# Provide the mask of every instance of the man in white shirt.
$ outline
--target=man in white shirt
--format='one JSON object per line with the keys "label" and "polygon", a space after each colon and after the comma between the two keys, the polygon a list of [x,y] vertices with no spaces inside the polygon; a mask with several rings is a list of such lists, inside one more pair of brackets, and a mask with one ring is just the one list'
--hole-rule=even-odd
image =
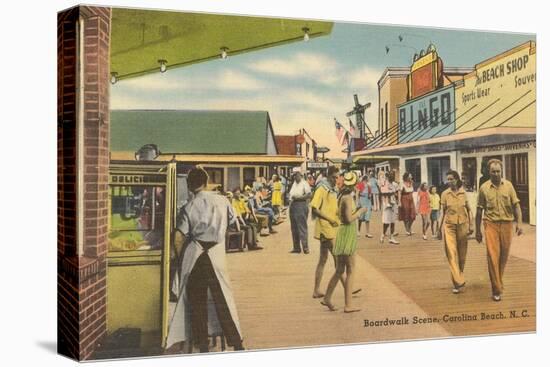
{"label": "man in white shirt", "polygon": [[311,189],[308,183],[303,178],[302,174],[299,170],[295,172],[295,178],[289,193],[290,205],[290,217],[293,246],[291,253],[300,253],[302,248],[305,254],[309,254],[307,221],[308,213],[308,201],[311,196]]}

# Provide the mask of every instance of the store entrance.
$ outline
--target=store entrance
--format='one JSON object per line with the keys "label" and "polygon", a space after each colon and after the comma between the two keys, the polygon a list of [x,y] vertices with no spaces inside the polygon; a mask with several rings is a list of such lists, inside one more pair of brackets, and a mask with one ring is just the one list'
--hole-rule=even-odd
{"label": "store entrance", "polygon": [[506,167],[506,177],[513,185],[520,201],[520,205],[522,213],[523,221],[529,223],[529,192],[528,169],[528,153],[523,153],[521,154],[515,154],[507,156],[505,161]]}
{"label": "store entrance", "polygon": [[439,191],[443,190],[446,184],[446,177],[447,173],[450,169],[450,159],[449,155],[444,157],[436,157],[427,159],[428,174],[428,185],[431,186],[433,185],[437,187]]}

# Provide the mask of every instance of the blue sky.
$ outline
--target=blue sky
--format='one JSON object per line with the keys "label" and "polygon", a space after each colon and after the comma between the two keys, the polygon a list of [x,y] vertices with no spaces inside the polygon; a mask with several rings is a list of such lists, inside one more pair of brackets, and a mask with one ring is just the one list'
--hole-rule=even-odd
{"label": "blue sky", "polygon": [[[365,116],[373,133],[377,125],[377,82],[385,68],[389,66],[410,66],[415,50],[425,49],[432,41],[446,66],[471,66],[516,46],[528,40],[535,40],[535,35],[523,34],[461,31],[439,29],[359,24],[355,23],[335,23],[331,35],[236,56],[171,70],[163,74],[158,73],[119,82],[111,87],[111,108],[116,109],[206,109],[267,110],[270,114],[275,134],[293,134],[304,127],[317,142],[331,149],[330,157],[342,157],[342,148],[334,134],[334,116],[348,128],[346,114],[353,106],[353,94],[358,94],[361,103],[371,102],[372,106]],[[386,53],[386,45],[391,50]],[[404,40],[399,41],[400,34]]]}

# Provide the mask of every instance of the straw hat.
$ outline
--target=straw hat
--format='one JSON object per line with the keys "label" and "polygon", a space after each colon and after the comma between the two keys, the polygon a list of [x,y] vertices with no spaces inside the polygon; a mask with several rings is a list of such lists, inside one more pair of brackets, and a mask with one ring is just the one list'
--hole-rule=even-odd
{"label": "straw hat", "polygon": [[234,197],[233,193],[229,191],[230,192],[228,192],[225,194],[228,199],[232,199]]}
{"label": "straw hat", "polygon": [[346,172],[344,175],[344,184],[347,186],[355,186],[355,185],[357,182],[357,177],[355,173],[350,171],[351,172]]}

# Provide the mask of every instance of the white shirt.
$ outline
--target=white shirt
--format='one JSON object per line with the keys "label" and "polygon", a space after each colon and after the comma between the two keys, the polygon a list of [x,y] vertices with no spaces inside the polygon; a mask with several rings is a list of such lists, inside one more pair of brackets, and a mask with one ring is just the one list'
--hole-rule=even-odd
{"label": "white shirt", "polygon": [[294,182],[289,193],[290,199],[292,200],[296,199],[300,199],[307,195],[311,193],[311,189],[309,185],[306,180],[302,179],[299,183],[295,181]]}
{"label": "white shirt", "polygon": [[234,223],[236,219],[232,206],[224,196],[210,192],[200,191],[188,203],[185,207],[185,212],[179,229],[183,234],[187,236],[191,235],[194,239],[207,242],[224,243],[228,223]]}

